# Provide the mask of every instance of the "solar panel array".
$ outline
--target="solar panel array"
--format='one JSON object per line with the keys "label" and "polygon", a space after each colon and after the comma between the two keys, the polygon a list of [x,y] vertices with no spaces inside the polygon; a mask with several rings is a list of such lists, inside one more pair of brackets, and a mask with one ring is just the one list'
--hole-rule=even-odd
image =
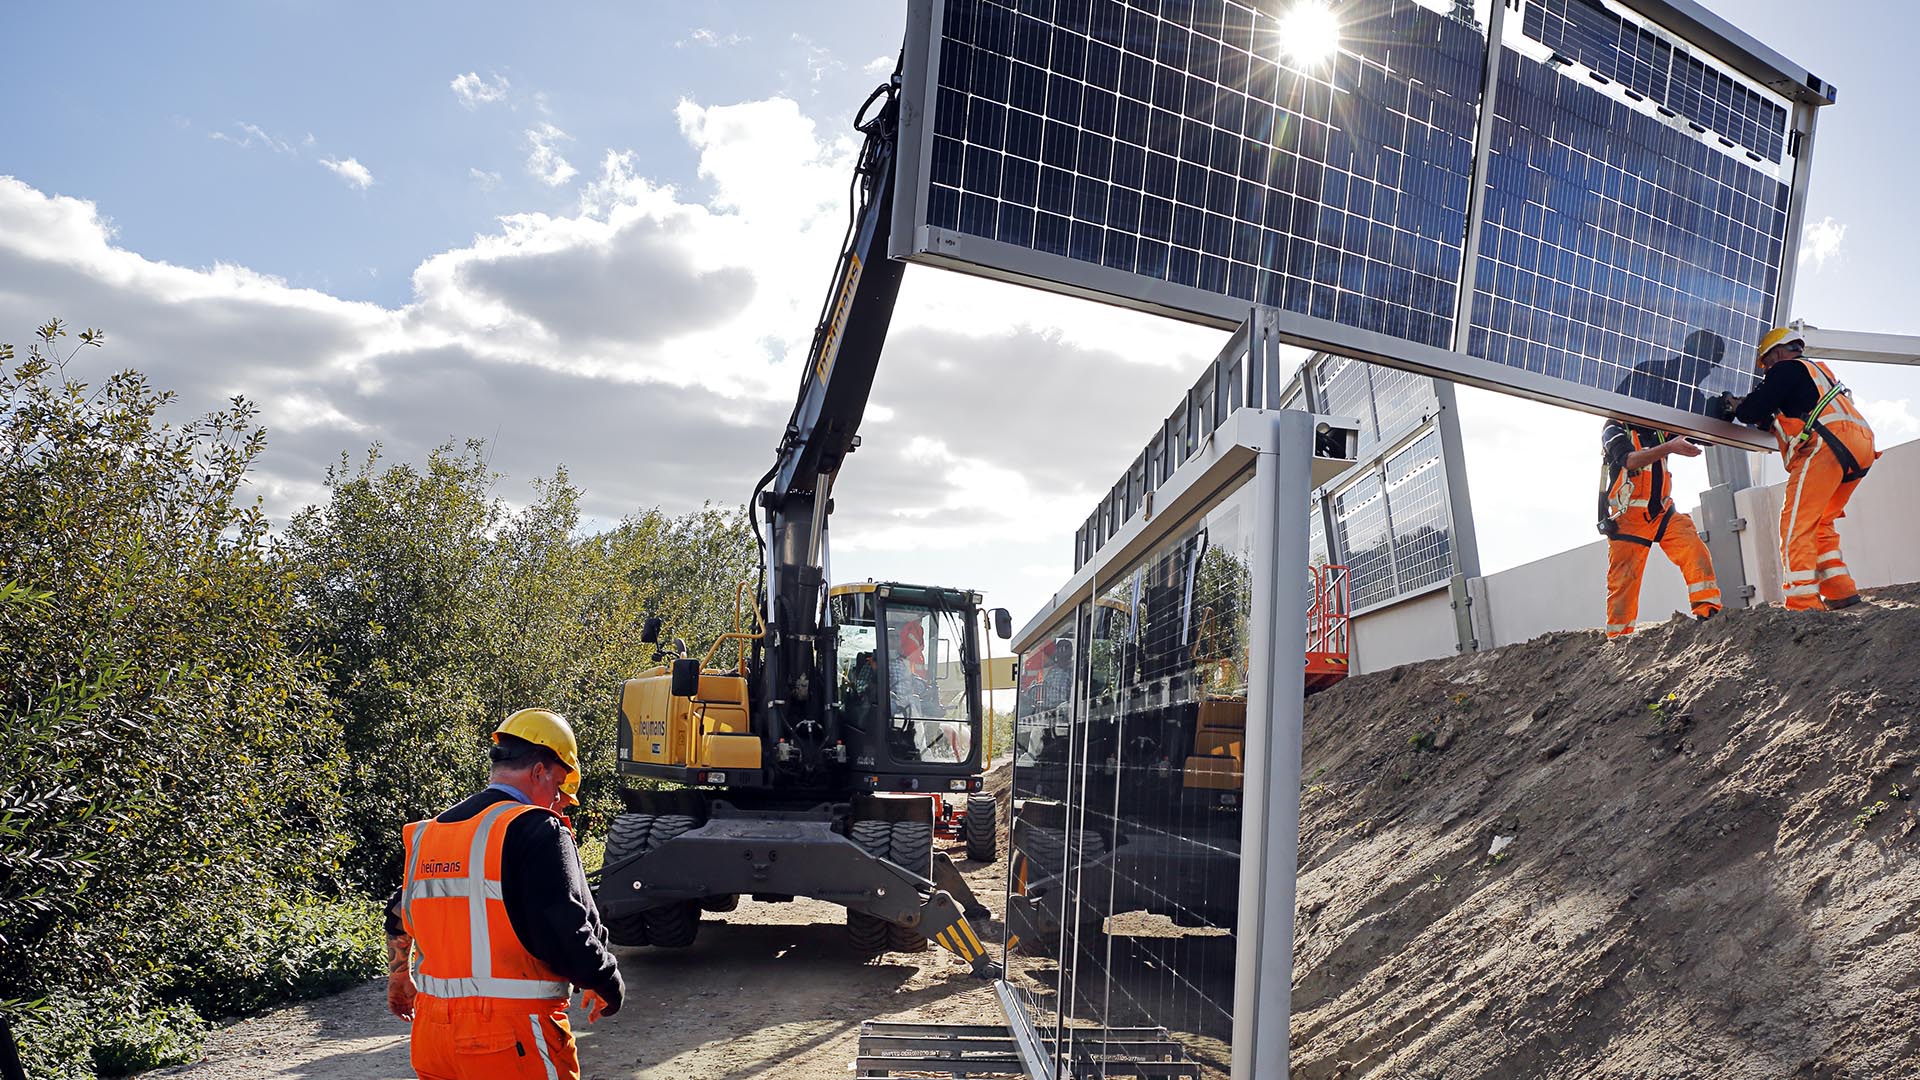
{"label": "solar panel array", "polygon": [[1356,0],[1345,9],[1374,30],[1322,71],[1289,66],[1274,55],[1279,28],[1272,9],[1222,0],[946,0],[926,223],[945,229],[1437,345],[1449,343],[1465,226],[1484,35],[1469,23],[1441,17],[1412,0]]}
{"label": "solar panel array", "polygon": [[1469,351],[1488,360],[1698,413],[1710,393],[1744,390],[1749,378],[1745,363],[1725,364],[1724,354],[1741,355],[1770,325],[1784,240],[1790,186],[1682,128],[1676,128],[1555,69],[1508,51],[1503,56]]}
{"label": "solar panel array", "polygon": [[1529,0],[1523,16],[1524,34],[1605,77],[1623,83],[1630,93],[1648,97],[1671,114],[1682,116],[1769,161],[1780,162],[1784,151],[1787,109],[1643,24],[1625,18],[1590,0]]}
{"label": "solar panel array", "polygon": [[[1305,377],[1314,387],[1313,409],[1326,414],[1356,417],[1360,422],[1357,456],[1361,464],[1313,501],[1310,559],[1349,567],[1350,604],[1360,612],[1448,581],[1456,571],[1453,521],[1448,476],[1438,428],[1438,402],[1432,380],[1394,369],[1341,357],[1317,355],[1306,364]],[[1332,521],[1332,543],[1327,541],[1322,519]]]}
{"label": "solar panel array", "polygon": [[[1296,0],[942,0],[918,214],[931,233],[984,242],[921,251],[1050,287],[1089,290],[1218,319],[1224,297],[1450,350],[1458,310],[1471,319],[1465,350],[1474,357],[1565,381],[1569,399],[1590,402],[1618,393],[1699,413],[1705,394],[1747,386],[1746,364],[1724,362],[1751,344],[1771,317],[1785,245],[1792,166],[1784,100],[1711,62],[1675,37],[1607,0],[1526,0],[1502,47],[1492,140],[1478,177],[1474,160],[1488,42],[1469,5],[1449,0],[1348,0],[1331,6],[1340,22],[1338,51],[1320,63],[1290,55],[1284,19]],[[1470,198],[1484,182],[1486,220],[1476,257],[1472,305],[1459,305]],[[1500,367],[1485,366],[1481,381],[1501,384]]]}

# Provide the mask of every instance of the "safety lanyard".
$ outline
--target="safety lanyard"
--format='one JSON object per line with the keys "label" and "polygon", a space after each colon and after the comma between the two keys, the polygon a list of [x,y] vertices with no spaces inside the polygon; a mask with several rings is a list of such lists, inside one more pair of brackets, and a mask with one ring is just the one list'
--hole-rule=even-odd
{"label": "safety lanyard", "polygon": [[1794,440],[1793,445],[1796,450],[1802,444],[1814,433],[1815,425],[1833,401],[1844,389],[1840,382],[1834,381],[1803,421],[1803,427]]}

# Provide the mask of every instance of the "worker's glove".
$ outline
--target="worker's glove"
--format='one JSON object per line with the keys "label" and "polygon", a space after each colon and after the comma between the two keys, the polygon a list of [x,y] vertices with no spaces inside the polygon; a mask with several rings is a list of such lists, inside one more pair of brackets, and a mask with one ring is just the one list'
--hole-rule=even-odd
{"label": "worker's glove", "polygon": [[409,971],[403,968],[390,973],[387,988],[387,1002],[390,1012],[399,1019],[410,1022],[413,1017],[416,989]]}
{"label": "worker's glove", "polygon": [[617,991],[612,1002],[594,990],[587,990],[583,992],[581,1005],[587,1009],[587,1019],[590,1024],[596,1022],[604,1016],[610,1016],[619,1011],[621,995]]}
{"label": "worker's glove", "polygon": [[1725,421],[1732,421],[1741,399],[1737,398],[1730,392],[1724,392],[1716,397],[1709,399],[1706,406],[1706,413],[1710,418]]}

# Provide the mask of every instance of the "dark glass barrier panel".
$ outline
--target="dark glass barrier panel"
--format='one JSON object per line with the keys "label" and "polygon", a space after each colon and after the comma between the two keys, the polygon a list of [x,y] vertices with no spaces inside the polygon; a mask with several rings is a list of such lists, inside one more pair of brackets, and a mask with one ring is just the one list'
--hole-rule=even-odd
{"label": "dark glass barrier panel", "polygon": [[1089,630],[1091,677],[1085,714],[1074,729],[1087,750],[1082,847],[1089,870],[1080,890],[1065,1057],[1086,1075],[1105,1057],[1124,1055],[1134,1028],[1164,1028],[1210,1076],[1225,1076],[1229,1067],[1239,875],[1241,768],[1246,711],[1251,491],[1243,487],[1120,576],[1100,587]]}
{"label": "dark glass barrier panel", "polygon": [[1067,885],[1067,798],[1075,764],[1071,737],[1076,695],[1084,689],[1077,638],[1076,613],[1068,612],[1034,645],[1019,656],[1016,708],[1005,959],[1008,981],[1020,995],[1039,1033],[1050,1041],[1057,1037],[1061,969],[1059,963]]}

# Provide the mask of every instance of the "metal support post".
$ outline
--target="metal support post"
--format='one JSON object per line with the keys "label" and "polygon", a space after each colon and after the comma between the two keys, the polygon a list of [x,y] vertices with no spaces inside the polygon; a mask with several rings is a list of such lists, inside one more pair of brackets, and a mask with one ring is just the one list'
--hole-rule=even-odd
{"label": "metal support post", "polygon": [[1295,410],[1274,413],[1274,438],[1257,458],[1252,543],[1252,589],[1249,629],[1250,671],[1247,712],[1231,1068],[1233,1080],[1286,1080],[1289,1071],[1290,1007],[1300,803],[1308,530],[1299,508],[1308,504],[1313,447],[1313,416]]}
{"label": "metal support post", "polygon": [[1705,539],[1714,568],[1716,582],[1721,590],[1723,606],[1730,610],[1751,607],[1757,590],[1747,579],[1739,533],[1747,527],[1747,522],[1739,516],[1735,496],[1739,488],[1721,482],[1702,493],[1699,509],[1699,528]]}

